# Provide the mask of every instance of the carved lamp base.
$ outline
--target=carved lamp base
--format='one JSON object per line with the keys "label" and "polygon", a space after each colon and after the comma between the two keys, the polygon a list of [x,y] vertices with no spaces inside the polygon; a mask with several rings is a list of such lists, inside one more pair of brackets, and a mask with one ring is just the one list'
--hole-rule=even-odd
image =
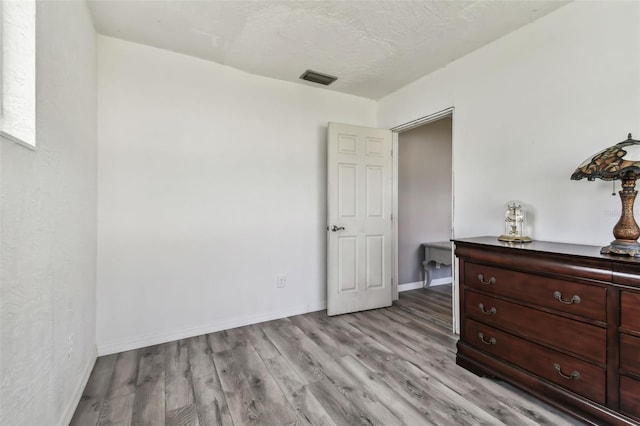
{"label": "carved lamp base", "polygon": [[622,189],[619,193],[622,205],[621,217],[613,229],[613,234],[615,238],[609,245],[601,249],[602,254],[624,255],[634,257],[640,257],[640,243],[637,241],[640,236],[640,229],[635,220],[633,211],[634,203],[637,193],[635,189],[637,175],[634,173],[630,173],[622,178]]}
{"label": "carved lamp base", "polygon": [[640,258],[640,243],[634,242],[622,242],[617,240],[613,240],[610,245],[601,248],[601,254],[625,255],[627,256]]}

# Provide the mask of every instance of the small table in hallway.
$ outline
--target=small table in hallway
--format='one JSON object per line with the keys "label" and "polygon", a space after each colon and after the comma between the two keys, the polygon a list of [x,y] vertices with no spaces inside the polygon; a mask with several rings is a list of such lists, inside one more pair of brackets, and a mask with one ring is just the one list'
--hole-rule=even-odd
{"label": "small table in hallway", "polygon": [[447,265],[451,265],[452,261],[452,243],[449,241],[441,241],[439,242],[431,242],[423,243],[422,245],[424,249],[423,274],[423,284],[425,287],[430,285],[432,277],[431,267],[439,268],[441,264]]}

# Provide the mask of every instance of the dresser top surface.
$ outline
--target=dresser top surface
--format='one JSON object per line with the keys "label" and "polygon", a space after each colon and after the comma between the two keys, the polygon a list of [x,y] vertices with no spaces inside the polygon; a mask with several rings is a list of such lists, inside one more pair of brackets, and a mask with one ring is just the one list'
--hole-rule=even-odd
{"label": "dresser top surface", "polygon": [[515,243],[498,241],[497,237],[485,236],[484,237],[462,238],[456,238],[452,240],[457,244],[469,244],[487,246],[499,248],[506,248],[526,251],[584,257],[633,264],[640,264],[640,258],[635,258],[628,256],[604,255],[600,253],[601,247],[595,246],[554,242],[540,241],[534,241],[527,243]]}

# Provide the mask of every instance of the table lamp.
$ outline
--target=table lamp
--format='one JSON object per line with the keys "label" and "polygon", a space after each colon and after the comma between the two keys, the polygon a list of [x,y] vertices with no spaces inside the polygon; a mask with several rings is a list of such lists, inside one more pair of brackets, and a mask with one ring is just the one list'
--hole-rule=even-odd
{"label": "table lamp", "polygon": [[579,180],[586,177],[590,182],[597,178],[607,181],[618,179],[622,181],[622,188],[619,192],[622,204],[621,216],[613,229],[614,241],[601,249],[601,254],[610,254],[640,257],[640,245],[637,240],[640,236],[640,229],[634,218],[633,207],[637,192],[635,188],[636,180],[640,175],[640,140],[633,140],[630,132],[627,139],[601,151],[584,161],[574,172],[571,176],[571,180]]}

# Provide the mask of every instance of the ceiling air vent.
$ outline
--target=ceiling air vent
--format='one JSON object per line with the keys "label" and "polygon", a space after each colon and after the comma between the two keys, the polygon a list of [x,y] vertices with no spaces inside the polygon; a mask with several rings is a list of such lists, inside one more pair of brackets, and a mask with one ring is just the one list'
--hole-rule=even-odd
{"label": "ceiling air vent", "polygon": [[310,70],[306,70],[300,77],[300,79],[324,85],[329,85],[338,79],[337,77],[325,74]]}

